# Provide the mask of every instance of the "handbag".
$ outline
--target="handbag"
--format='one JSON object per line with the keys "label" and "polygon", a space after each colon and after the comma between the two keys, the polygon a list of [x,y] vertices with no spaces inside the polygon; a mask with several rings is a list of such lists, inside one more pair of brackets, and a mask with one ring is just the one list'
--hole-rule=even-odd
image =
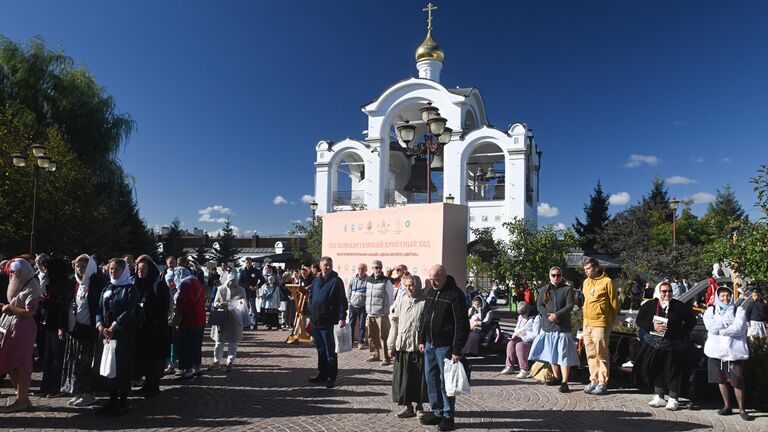
{"label": "handbag", "polygon": [[115,378],[117,373],[116,347],[117,341],[113,340],[108,341],[104,341],[100,367],[100,375],[110,379]]}
{"label": "handbag", "polygon": [[208,322],[211,326],[225,326],[229,315],[228,311],[216,309],[212,309],[209,315]]}

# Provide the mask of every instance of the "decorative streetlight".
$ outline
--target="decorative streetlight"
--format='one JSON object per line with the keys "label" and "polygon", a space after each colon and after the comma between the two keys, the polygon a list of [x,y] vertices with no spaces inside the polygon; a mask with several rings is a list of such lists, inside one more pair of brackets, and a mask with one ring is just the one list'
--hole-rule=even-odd
{"label": "decorative streetlight", "polygon": [[[33,196],[32,217],[30,233],[30,242],[29,253],[34,256],[36,214],[37,212],[37,187],[39,179],[40,171],[47,171],[52,172],[56,170],[57,166],[57,162],[51,157],[46,154],[45,147],[40,144],[34,144],[30,146],[34,159],[36,157],[36,164],[33,165]],[[13,165],[20,168],[26,166],[28,157],[21,153],[12,154]]]}
{"label": "decorative streetlight", "polygon": [[673,199],[669,201],[669,205],[673,212],[673,219],[672,223],[673,235],[673,249],[676,245],[676,212],[680,203],[680,201],[675,198],[673,198]]}
{"label": "decorative streetlight", "polygon": [[396,128],[398,137],[406,146],[404,152],[408,155],[415,155],[418,157],[426,159],[426,182],[427,202],[431,203],[432,184],[431,183],[431,165],[433,157],[441,154],[443,146],[449,143],[451,139],[452,129],[446,126],[447,119],[441,117],[437,107],[432,106],[430,101],[427,104],[419,109],[422,123],[427,124],[427,132],[424,142],[411,144],[415,137],[416,130],[416,126],[407,119],[397,124]]}
{"label": "decorative streetlight", "polygon": [[316,222],[316,212],[318,207],[318,203],[313,200],[313,202],[309,204],[312,212],[312,225],[314,228],[314,226]]}

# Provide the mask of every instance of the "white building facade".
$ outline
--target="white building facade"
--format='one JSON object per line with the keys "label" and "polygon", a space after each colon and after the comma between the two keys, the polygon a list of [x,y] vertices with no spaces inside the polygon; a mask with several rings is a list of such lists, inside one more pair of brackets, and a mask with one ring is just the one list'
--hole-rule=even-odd
{"label": "white building facade", "polygon": [[[505,131],[489,126],[482,96],[476,88],[448,88],[439,82],[445,54],[432,38],[431,17],[427,36],[416,52],[418,77],[403,80],[386,89],[380,96],[361,108],[369,120],[362,139],[346,138],[337,142],[326,140],[320,141],[316,147],[315,199],[318,204],[318,214],[357,209],[373,209],[417,203],[449,201],[469,207],[469,225],[468,240],[472,239],[471,228],[495,227],[495,237],[500,238],[506,234],[502,224],[516,217],[525,218],[536,224],[539,199],[539,177],[542,152],[534,140],[532,129],[523,123],[513,123]],[[408,154],[406,144],[399,140],[396,131],[397,124],[405,120],[416,126],[416,137],[411,146],[427,133],[427,125],[422,122],[419,109],[428,103],[436,107],[452,132],[450,140],[431,161],[430,192],[427,185],[426,162]]]}

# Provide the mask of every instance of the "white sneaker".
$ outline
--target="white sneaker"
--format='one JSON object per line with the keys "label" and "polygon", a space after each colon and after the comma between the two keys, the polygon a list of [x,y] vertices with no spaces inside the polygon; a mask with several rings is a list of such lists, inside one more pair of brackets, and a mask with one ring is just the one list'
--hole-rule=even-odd
{"label": "white sneaker", "polygon": [[666,409],[671,411],[675,411],[679,408],[679,404],[677,400],[673,398],[670,397],[667,404],[666,405]]}
{"label": "white sneaker", "polygon": [[621,365],[622,368],[633,368],[634,363],[631,360],[626,362]]}
{"label": "white sneaker", "polygon": [[68,406],[73,406],[73,404],[77,402],[80,398],[80,396],[78,395],[76,395],[70,399],[67,403]]}
{"label": "white sneaker", "polygon": [[522,370],[515,376],[519,379],[525,379],[530,377],[531,375],[529,371],[526,371]]}
{"label": "white sneaker", "polygon": [[511,367],[505,367],[501,370],[500,374],[504,375],[511,374],[513,372]]}
{"label": "white sneaker", "polygon": [[663,407],[667,405],[667,403],[664,398],[659,396],[660,395],[654,395],[654,398],[649,402],[649,406],[659,408],[659,407]]}

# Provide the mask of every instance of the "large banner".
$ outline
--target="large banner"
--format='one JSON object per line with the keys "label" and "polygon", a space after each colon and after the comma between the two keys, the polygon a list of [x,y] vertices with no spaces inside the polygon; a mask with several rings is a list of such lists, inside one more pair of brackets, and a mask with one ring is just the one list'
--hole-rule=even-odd
{"label": "large banner", "polygon": [[450,275],[454,276],[458,285],[463,288],[466,281],[466,257],[468,210],[464,205],[437,203],[413,205],[373,210],[336,212],[323,215],[323,231],[322,254],[334,259],[334,268],[345,281],[354,274],[359,263],[366,263],[370,269],[370,262],[376,259],[381,260],[385,270],[403,264],[407,265],[410,272],[424,279],[430,267],[435,264],[443,264]]}

